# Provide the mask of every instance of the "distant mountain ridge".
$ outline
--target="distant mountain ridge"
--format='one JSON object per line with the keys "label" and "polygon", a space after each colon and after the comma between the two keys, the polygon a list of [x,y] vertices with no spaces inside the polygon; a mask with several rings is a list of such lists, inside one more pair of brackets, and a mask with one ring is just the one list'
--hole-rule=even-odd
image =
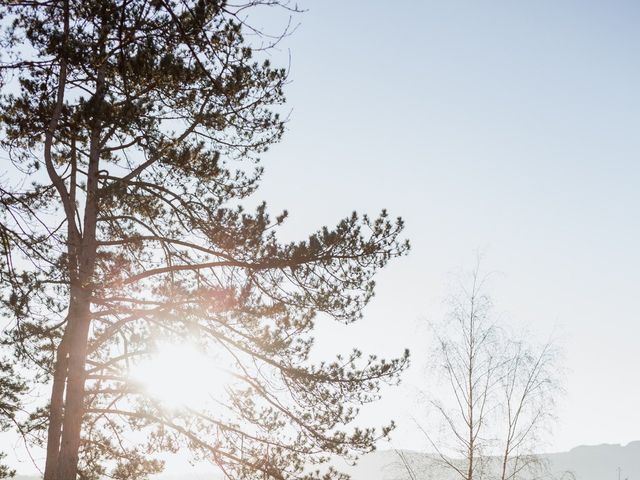
{"label": "distant mountain ridge", "polygon": [[[552,453],[543,455],[549,462],[552,473],[558,478],[567,478],[564,472],[571,472],[576,480],[618,480],[618,468],[620,468],[620,480],[640,480],[640,441],[634,441],[624,446],[617,444],[605,444],[590,446],[578,446],[567,452]],[[357,466],[350,466],[339,460],[334,463],[335,468],[351,475],[352,480],[409,480],[404,472],[397,452],[390,450],[380,450],[362,457]],[[418,470],[418,480],[441,480],[450,478],[432,466],[435,455],[417,451],[401,450]],[[208,474],[186,472],[182,474],[164,474],[154,477],[158,480],[217,480],[221,477],[216,473]],[[15,480],[40,480],[37,476],[16,475]]]}
{"label": "distant mountain ridge", "polygon": [[547,455],[554,469],[559,470],[571,470],[575,473],[577,480],[618,480],[618,468],[620,468],[620,480],[640,480],[640,441],[633,441],[624,446],[617,444],[604,444],[592,446],[578,446],[566,453],[555,453]]}
{"label": "distant mountain ridge", "polygon": [[[605,444],[590,446],[578,446],[567,452],[552,453],[541,456],[548,461],[551,472],[556,479],[574,478],[578,480],[618,480],[618,468],[620,468],[620,480],[640,480],[640,441],[634,441],[624,446],[617,444]],[[365,456],[360,461],[356,467],[343,466],[338,463],[336,467],[351,474],[352,480],[408,480],[409,476],[405,472],[397,452],[390,450],[381,450]],[[434,467],[435,455],[421,452],[402,450],[406,458],[415,468],[417,475],[417,480],[446,480],[457,478],[443,473],[441,469]]]}

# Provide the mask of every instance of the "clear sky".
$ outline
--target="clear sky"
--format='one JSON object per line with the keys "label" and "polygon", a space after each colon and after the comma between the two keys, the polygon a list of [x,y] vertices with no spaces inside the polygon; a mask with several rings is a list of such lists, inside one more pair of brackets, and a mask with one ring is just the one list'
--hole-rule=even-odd
{"label": "clear sky", "polygon": [[421,356],[429,344],[428,334],[418,327],[422,319],[438,320],[452,271],[473,267],[475,249],[483,250],[486,269],[500,272],[491,286],[498,310],[517,327],[525,326],[542,337],[555,333],[565,350],[566,392],[549,450],[565,450],[579,444],[624,443],[640,438],[640,347],[640,320],[638,311],[640,259],[640,28],[640,3],[633,1],[546,0],[526,1],[423,1],[403,2],[322,0],[302,4],[309,9],[294,36],[286,42],[292,57],[289,104],[293,110],[286,139],[265,157],[266,177],[259,194],[276,209],[290,209],[289,232],[295,237],[356,210],[374,213],[383,207],[405,218],[413,250],[407,258],[395,262],[379,276],[379,288],[363,323],[337,335],[327,327],[332,346],[357,344],[366,349],[394,353],[409,345],[415,359],[402,390],[389,393],[371,418],[393,415],[401,424],[393,440],[399,446],[418,448],[425,446],[405,418],[419,410],[408,393],[422,386]]}
{"label": "clear sky", "polygon": [[413,249],[408,257],[394,262],[380,275],[377,293],[361,324],[345,328],[320,325],[326,351],[357,346],[369,352],[400,353],[405,346],[411,348],[414,360],[403,387],[387,393],[384,400],[366,415],[375,420],[393,417],[401,424],[393,439],[396,446],[420,449],[426,446],[407,420],[422,408],[411,395],[416,388],[429,389],[422,381],[422,364],[430,338],[420,322],[441,317],[451,271],[473,267],[475,249],[484,250],[486,269],[499,272],[491,288],[498,310],[517,327],[525,326],[542,338],[555,332],[565,349],[566,391],[549,450],[565,450],[579,444],[622,443],[640,439],[640,320],[638,311],[640,259],[640,28],[640,3],[632,0],[418,1],[403,2],[318,0],[301,3],[310,10],[296,19],[302,24],[282,46],[283,57],[291,51],[291,84],[287,87],[291,119],[284,140],[264,157],[265,180],[257,195],[275,210],[288,209],[291,215],[284,233],[294,239],[355,211],[375,213],[384,207],[405,218]]}

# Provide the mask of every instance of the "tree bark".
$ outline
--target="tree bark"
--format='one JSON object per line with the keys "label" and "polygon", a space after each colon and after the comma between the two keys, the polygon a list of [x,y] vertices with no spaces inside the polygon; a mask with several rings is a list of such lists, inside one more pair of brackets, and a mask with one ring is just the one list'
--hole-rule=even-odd
{"label": "tree bark", "polygon": [[[76,480],[78,468],[82,426],[85,409],[84,402],[85,398],[86,364],[88,348],[88,341],[91,319],[91,306],[97,250],[96,234],[99,196],[99,175],[102,123],[100,116],[100,109],[105,96],[104,63],[98,69],[93,100],[97,106],[98,113],[91,123],[91,131],[89,141],[89,159],[87,173],[86,196],[78,271],[78,283],[72,282],[70,293],[70,317],[68,326],[70,334],[70,340],[68,348],[68,367],[63,426],[60,450],[58,455],[56,480]],[[105,55],[105,42],[108,31],[105,20],[101,29],[101,41],[100,50],[101,56]]]}
{"label": "tree bark", "polygon": [[469,425],[468,466],[467,480],[473,480],[473,476],[475,453],[475,439],[474,416],[474,383],[475,349],[475,332],[474,321],[475,311],[474,313],[475,300],[473,295],[471,298],[471,304],[468,349],[468,387],[468,419]]}
{"label": "tree bark", "polygon": [[72,295],[72,303],[70,309],[69,327],[68,369],[61,440],[59,452],[57,456],[56,474],[53,480],[75,480],[77,476],[82,423],[84,412],[85,382],[85,369],[90,319],[90,293],[80,290],[77,295]]}
{"label": "tree bark", "polygon": [[56,360],[54,366],[54,372],[52,389],[49,412],[49,422],[47,436],[46,461],[44,475],[44,480],[55,480],[62,429],[65,386],[66,386],[68,364],[66,343],[67,329],[56,352]]}

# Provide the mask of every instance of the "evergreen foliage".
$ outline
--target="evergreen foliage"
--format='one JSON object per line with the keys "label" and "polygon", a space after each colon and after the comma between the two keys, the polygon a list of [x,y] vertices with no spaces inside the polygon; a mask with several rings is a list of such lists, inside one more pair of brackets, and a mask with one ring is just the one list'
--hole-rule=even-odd
{"label": "evergreen foliage", "polygon": [[[12,427],[16,421],[16,414],[21,407],[20,396],[26,392],[26,385],[17,375],[13,366],[7,359],[0,359],[0,431],[4,431]],[[0,464],[0,479],[9,478],[15,476],[15,471],[1,463]],[[0,451],[0,462],[7,456],[6,454]]]}
{"label": "evergreen foliage", "polygon": [[[46,448],[45,480],[93,479],[106,475],[119,479],[144,478],[163,469],[155,454],[185,449],[216,464],[231,478],[341,478],[338,472],[319,473],[314,466],[334,454],[350,458],[373,449],[376,438],[388,435],[392,425],[377,430],[350,426],[361,405],[377,398],[381,383],[395,383],[409,356],[385,361],[356,350],[331,362],[311,363],[314,322],[331,318],[343,322],[357,321],[374,291],[373,275],[391,259],[407,252],[408,244],[400,239],[403,223],[383,213],[376,218],[351,214],[332,228],[323,227],[301,242],[281,242],[276,233],[288,214],[269,215],[263,203],[252,211],[243,206],[258,186],[262,171],[258,157],[283,135],[284,121],[277,112],[288,73],[260,58],[263,38],[248,22],[246,13],[262,7],[290,9],[276,0],[255,0],[236,6],[220,0],[13,0],[1,2],[2,56],[1,140],[8,172],[0,184],[2,256],[2,309],[13,321],[4,332],[4,342],[13,346],[16,358],[52,389],[49,402],[32,413],[24,429]],[[231,367],[236,381],[215,408],[168,410],[128,378],[129,368],[166,340],[196,342]]]}

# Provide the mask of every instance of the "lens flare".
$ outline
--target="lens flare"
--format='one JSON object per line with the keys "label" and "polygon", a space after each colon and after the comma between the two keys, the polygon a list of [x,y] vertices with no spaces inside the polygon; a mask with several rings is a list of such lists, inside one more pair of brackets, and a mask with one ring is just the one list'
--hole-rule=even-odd
{"label": "lens flare", "polygon": [[157,345],[157,351],[130,368],[129,379],[144,390],[146,394],[166,407],[171,409],[188,408],[200,408],[216,400],[222,401],[226,394],[226,387],[231,383],[231,377],[227,370],[220,367],[219,363],[215,357],[203,351],[196,345],[188,343],[180,344],[166,343]]}

